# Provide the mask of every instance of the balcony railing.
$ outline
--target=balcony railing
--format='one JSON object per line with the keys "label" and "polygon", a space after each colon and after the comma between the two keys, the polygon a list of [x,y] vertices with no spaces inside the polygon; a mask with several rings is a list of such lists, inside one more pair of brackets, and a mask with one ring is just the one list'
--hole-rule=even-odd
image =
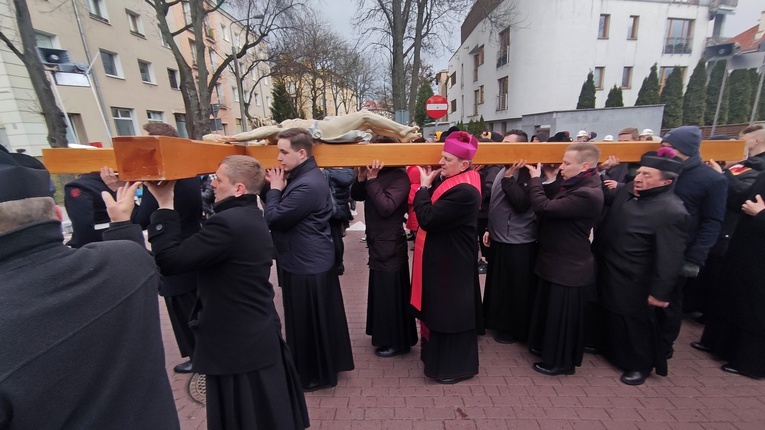
{"label": "balcony railing", "polygon": [[665,41],[665,46],[663,52],[665,54],[692,54],[692,37],[668,37]]}
{"label": "balcony railing", "polygon": [[507,64],[509,61],[509,46],[507,47],[499,50],[497,54],[497,68]]}
{"label": "balcony railing", "polygon": [[501,94],[497,96],[497,100],[496,109],[498,111],[504,111],[508,109],[508,95],[506,92],[505,94]]}

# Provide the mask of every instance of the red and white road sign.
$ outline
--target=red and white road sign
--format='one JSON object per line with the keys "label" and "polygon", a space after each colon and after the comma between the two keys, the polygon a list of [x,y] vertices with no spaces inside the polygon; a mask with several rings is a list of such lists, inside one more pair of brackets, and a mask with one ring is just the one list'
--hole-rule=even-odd
{"label": "red and white road sign", "polygon": [[440,95],[435,95],[426,100],[426,111],[427,115],[436,120],[441,118],[447,114],[448,110],[448,104],[447,99]]}

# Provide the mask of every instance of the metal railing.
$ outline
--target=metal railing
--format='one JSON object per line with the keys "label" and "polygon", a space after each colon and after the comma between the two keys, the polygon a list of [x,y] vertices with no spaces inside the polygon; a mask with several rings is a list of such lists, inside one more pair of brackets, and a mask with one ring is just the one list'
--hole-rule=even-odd
{"label": "metal railing", "polygon": [[498,50],[497,55],[497,63],[496,67],[498,68],[509,63],[509,46],[504,49],[502,49]]}
{"label": "metal railing", "polygon": [[665,44],[663,52],[665,54],[692,54],[692,37],[669,37],[665,39]]}
{"label": "metal railing", "polygon": [[497,96],[496,110],[499,111],[503,111],[508,109],[508,95],[509,94],[505,93]]}

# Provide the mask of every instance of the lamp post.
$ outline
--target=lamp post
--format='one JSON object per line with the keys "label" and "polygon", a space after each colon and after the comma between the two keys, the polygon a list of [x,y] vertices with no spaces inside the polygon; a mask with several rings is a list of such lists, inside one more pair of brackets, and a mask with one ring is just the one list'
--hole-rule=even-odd
{"label": "lamp post", "polygon": [[236,54],[236,47],[232,46],[232,53],[234,64],[235,77],[237,84],[237,89],[240,107],[241,123],[242,132],[248,131],[247,122],[246,110],[244,100],[244,95],[241,78],[239,66],[239,61]]}

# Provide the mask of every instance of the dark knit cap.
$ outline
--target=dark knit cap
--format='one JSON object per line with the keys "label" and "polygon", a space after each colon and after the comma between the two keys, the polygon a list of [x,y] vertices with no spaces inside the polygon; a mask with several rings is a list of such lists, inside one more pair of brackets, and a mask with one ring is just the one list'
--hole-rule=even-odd
{"label": "dark knit cap", "polygon": [[681,153],[689,157],[699,154],[699,150],[702,138],[700,129],[695,126],[682,126],[671,130],[662,137],[662,142],[666,142]]}
{"label": "dark knit cap", "polygon": [[[48,172],[41,163],[32,157],[24,155],[30,159],[15,156],[23,154],[8,154],[0,151],[0,185],[0,202],[4,202],[35,197],[50,197],[50,176]],[[18,158],[22,163],[17,162]]]}
{"label": "dark knit cap", "polygon": [[679,174],[682,169],[682,162],[676,160],[674,151],[670,148],[661,148],[658,152],[654,151],[648,152],[642,155],[640,162],[640,166],[655,168],[662,171],[677,173]]}

